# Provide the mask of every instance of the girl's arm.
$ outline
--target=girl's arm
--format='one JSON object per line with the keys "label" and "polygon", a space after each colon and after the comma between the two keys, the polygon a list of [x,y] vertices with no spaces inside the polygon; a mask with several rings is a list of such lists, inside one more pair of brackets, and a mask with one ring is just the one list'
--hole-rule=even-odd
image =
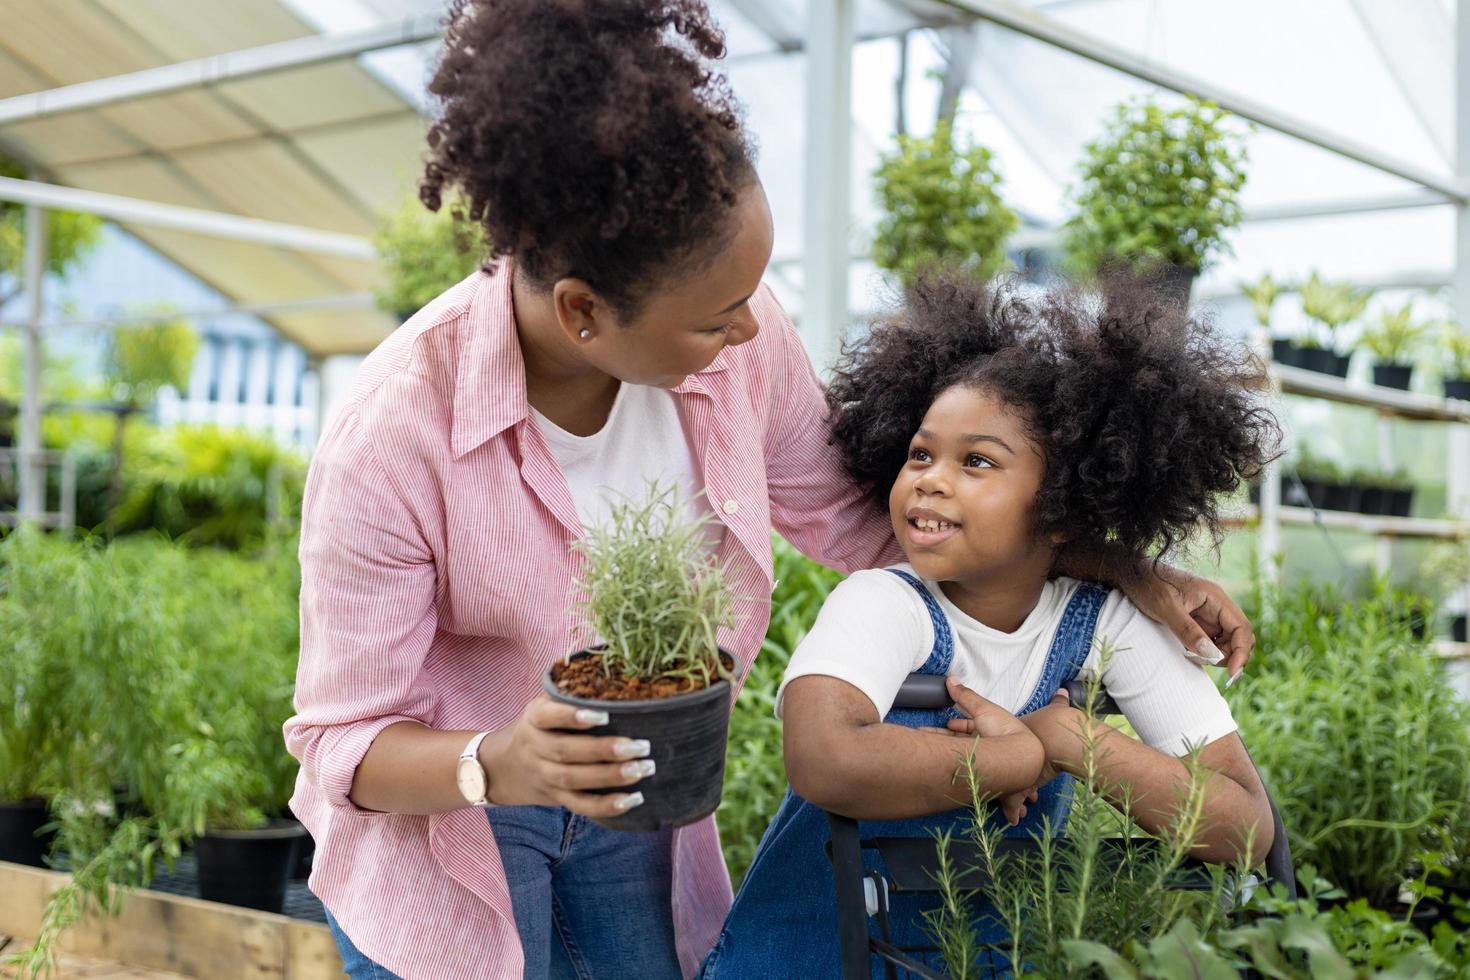
{"label": "girl's arm", "polygon": [[[975,737],[961,740],[947,734],[882,723],[871,697],[852,684],[832,676],[813,674],[793,678],[783,695],[785,765],[792,789],[807,801],[855,819],[884,820],[916,817],[971,805],[970,784],[965,768],[970,753],[981,791],[1005,796],[1035,785],[1043,763],[1042,745],[1020,720],[972,692],[952,686]],[[1022,800],[1016,796],[1006,815],[1014,823]]]}
{"label": "girl's arm", "polygon": [[[1062,696],[1046,707],[1020,719],[1042,743],[1047,761],[1041,776],[1042,782],[1061,771],[1087,779],[1086,745],[1089,738],[1094,742],[1091,778],[1095,789],[1120,808],[1126,805],[1131,816],[1149,833],[1166,835],[1174,830],[1192,778],[1184,759],[1171,757],[1138,741],[1075,708]],[[1200,776],[1204,778],[1200,823],[1192,856],[1204,861],[1228,863],[1246,856],[1251,867],[1262,863],[1273,841],[1273,823],[1265,790],[1239,736],[1233,732],[1206,745],[1199,753]],[[965,730],[959,722],[950,725]]]}

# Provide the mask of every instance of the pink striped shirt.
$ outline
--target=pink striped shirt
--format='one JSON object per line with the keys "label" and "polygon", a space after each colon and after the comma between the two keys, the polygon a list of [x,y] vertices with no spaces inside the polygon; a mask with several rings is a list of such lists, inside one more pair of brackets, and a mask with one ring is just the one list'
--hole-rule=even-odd
{"label": "pink striped shirt", "polygon": [[[493,275],[476,274],[444,294],[398,330],[365,361],[349,399],[316,449],[307,486],[301,534],[301,644],[295,715],[284,726],[288,748],[303,764],[291,806],[317,841],[311,885],[364,955],[406,978],[509,978],[522,976],[522,957],[499,853],[484,814],[473,807],[428,817],[362,811],[347,798],[356,768],[379,731],[407,719],[441,729],[498,729],[511,723],[540,688],[540,674],[577,645],[566,602],[573,568],[568,545],[582,532],[568,488],[538,428],[531,423],[511,303],[509,261]],[[729,528],[719,551],[737,595],[768,597],[773,586],[771,530],[822,562],[849,571],[901,560],[884,518],[852,484],[828,443],[824,396],[795,331],[768,288],[750,300],[761,331],[746,344],[728,348],[674,391],[715,514]],[[713,818],[675,833],[673,901],[680,963],[691,975],[718,935],[732,897]],[[769,601],[744,602],[741,620],[721,641],[747,665],[759,648],[769,618]]]}

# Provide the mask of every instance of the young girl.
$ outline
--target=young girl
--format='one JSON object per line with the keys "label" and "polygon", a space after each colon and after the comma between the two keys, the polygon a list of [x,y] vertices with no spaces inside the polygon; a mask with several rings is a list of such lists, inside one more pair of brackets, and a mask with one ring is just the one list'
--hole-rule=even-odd
{"label": "young girl", "polygon": [[[1179,655],[1179,643],[1120,594],[1072,579],[1049,577],[1061,545],[1111,542],[1140,557],[1159,558],[1200,528],[1217,533],[1216,497],[1262,469],[1277,429],[1250,391],[1261,379],[1248,356],[1142,285],[1114,282],[1092,297],[1061,289],[1030,299],[1011,287],[956,276],[922,282],[910,292],[907,309],[850,353],[830,391],[835,436],[851,475],[885,503],[908,563],[854,574],[835,589],[790,663],[778,695],[790,789],[762,842],[719,941],[703,966],[703,977],[838,976],[838,943],[823,807],[863,821],[863,836],[922,836],[947,826],[961,832],[968,802],[967,752],[982,791],[995,795],[1014,835],[1063,827],[1088,727],[1098,742],[1099,789],[1116,803],[1128,798],[1134,818],[1148,831],[1166,833],[1189,777],[1183,758],[1196,748],[1208,774],[1197,857],[1209,861],[1262,860],[1272,841],[1268,802],[1221,695],[1203,669]],[[1141,738],[1141,743],[1088,718],[1057,693],[1064,682],[1097,672]],[[903,678],[912,672],[946,675],[958,712],[890,711]],[[897,897],[890,911],[898,942],[923,941],[917,899]],[[1115,652],[1100,666],[1096,638],[1107,638]]]}

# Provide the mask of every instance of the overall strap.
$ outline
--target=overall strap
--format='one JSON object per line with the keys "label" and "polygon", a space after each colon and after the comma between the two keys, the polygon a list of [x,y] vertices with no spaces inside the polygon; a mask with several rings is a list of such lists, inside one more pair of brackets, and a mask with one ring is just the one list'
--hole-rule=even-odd
{"label": "overall strap", "polygon": [[1099,616],[1110,590],[1091,583],[1082,583],[1071,597],[1058,625],[1037,685],[1031,696],[1018,714],[1023,715],[1044,707],[1062,685],[1074,679],[1085,661],[1092,647],[1095,629]]}
{"label": "overall strap", "polygon": [[926,661],[917,669],[916,673],[948,675],[952,663],[954,650],[953,637],[949,621],[933,595],[916,576],[899,569],[889,568],[888,571],[905,581],[917,592],[928,610],[934,633],[934,644]]}

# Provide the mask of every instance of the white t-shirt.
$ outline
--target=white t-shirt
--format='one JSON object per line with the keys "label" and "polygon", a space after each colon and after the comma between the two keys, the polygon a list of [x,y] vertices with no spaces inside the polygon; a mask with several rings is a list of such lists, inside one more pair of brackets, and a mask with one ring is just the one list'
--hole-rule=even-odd
{"label": "white t-shirt", "polygon": [[[609,518],[611,504],[626,498],[633,501],[645,500],[651,480],[666,486],[671,480],[678,483],[682,499],[689,503],[693,519],[707,516],[712,512],[702,490],[701,471],[684,430],[674,394],[657,387],[621,383],[604,428],[589,436],[580,436],[562,430],[533,407],[531,413],[562,473],[584,529],[601,525]],[[706,526],[713,547],[717,547],[724,529],[716,520]]]}
{"label": "white t-shirt", "polygon": [[[848,682],[868,696],[882,717],[886,716],[904,678],[926,661],[934,645],[934,628],[922,598],[909,583],[885,569],[857,572],[833,589],[812,628],[793,655],[777,695],[776,713],[780,716],[785,688],[796,677],[815,674],[833,676]],[[1115,649],[1102,674],[1102,683],[1145,744],[1175,757],[1187,755],[1190,747],[1209,743],[1237,729],[1226,702],[1205,670],[1184,658],[1182,646],[1167,629],[1145,616],[1115,589],[1104,602],[1093,637],[1107,638]],[[1058,624],[1080,582],[1062,578],[1047,582],[1035,608],[1016,631],[1008,634],[985,625],[957,608],[934,582],[923,581],[949,621],[955,645],[951,676],[1011,713],[1021,710],[1037,686]],[[1099,653],[1095,644],[1078,677],[1096,677]],[[912,574],[909,564],[894,566]]]}

